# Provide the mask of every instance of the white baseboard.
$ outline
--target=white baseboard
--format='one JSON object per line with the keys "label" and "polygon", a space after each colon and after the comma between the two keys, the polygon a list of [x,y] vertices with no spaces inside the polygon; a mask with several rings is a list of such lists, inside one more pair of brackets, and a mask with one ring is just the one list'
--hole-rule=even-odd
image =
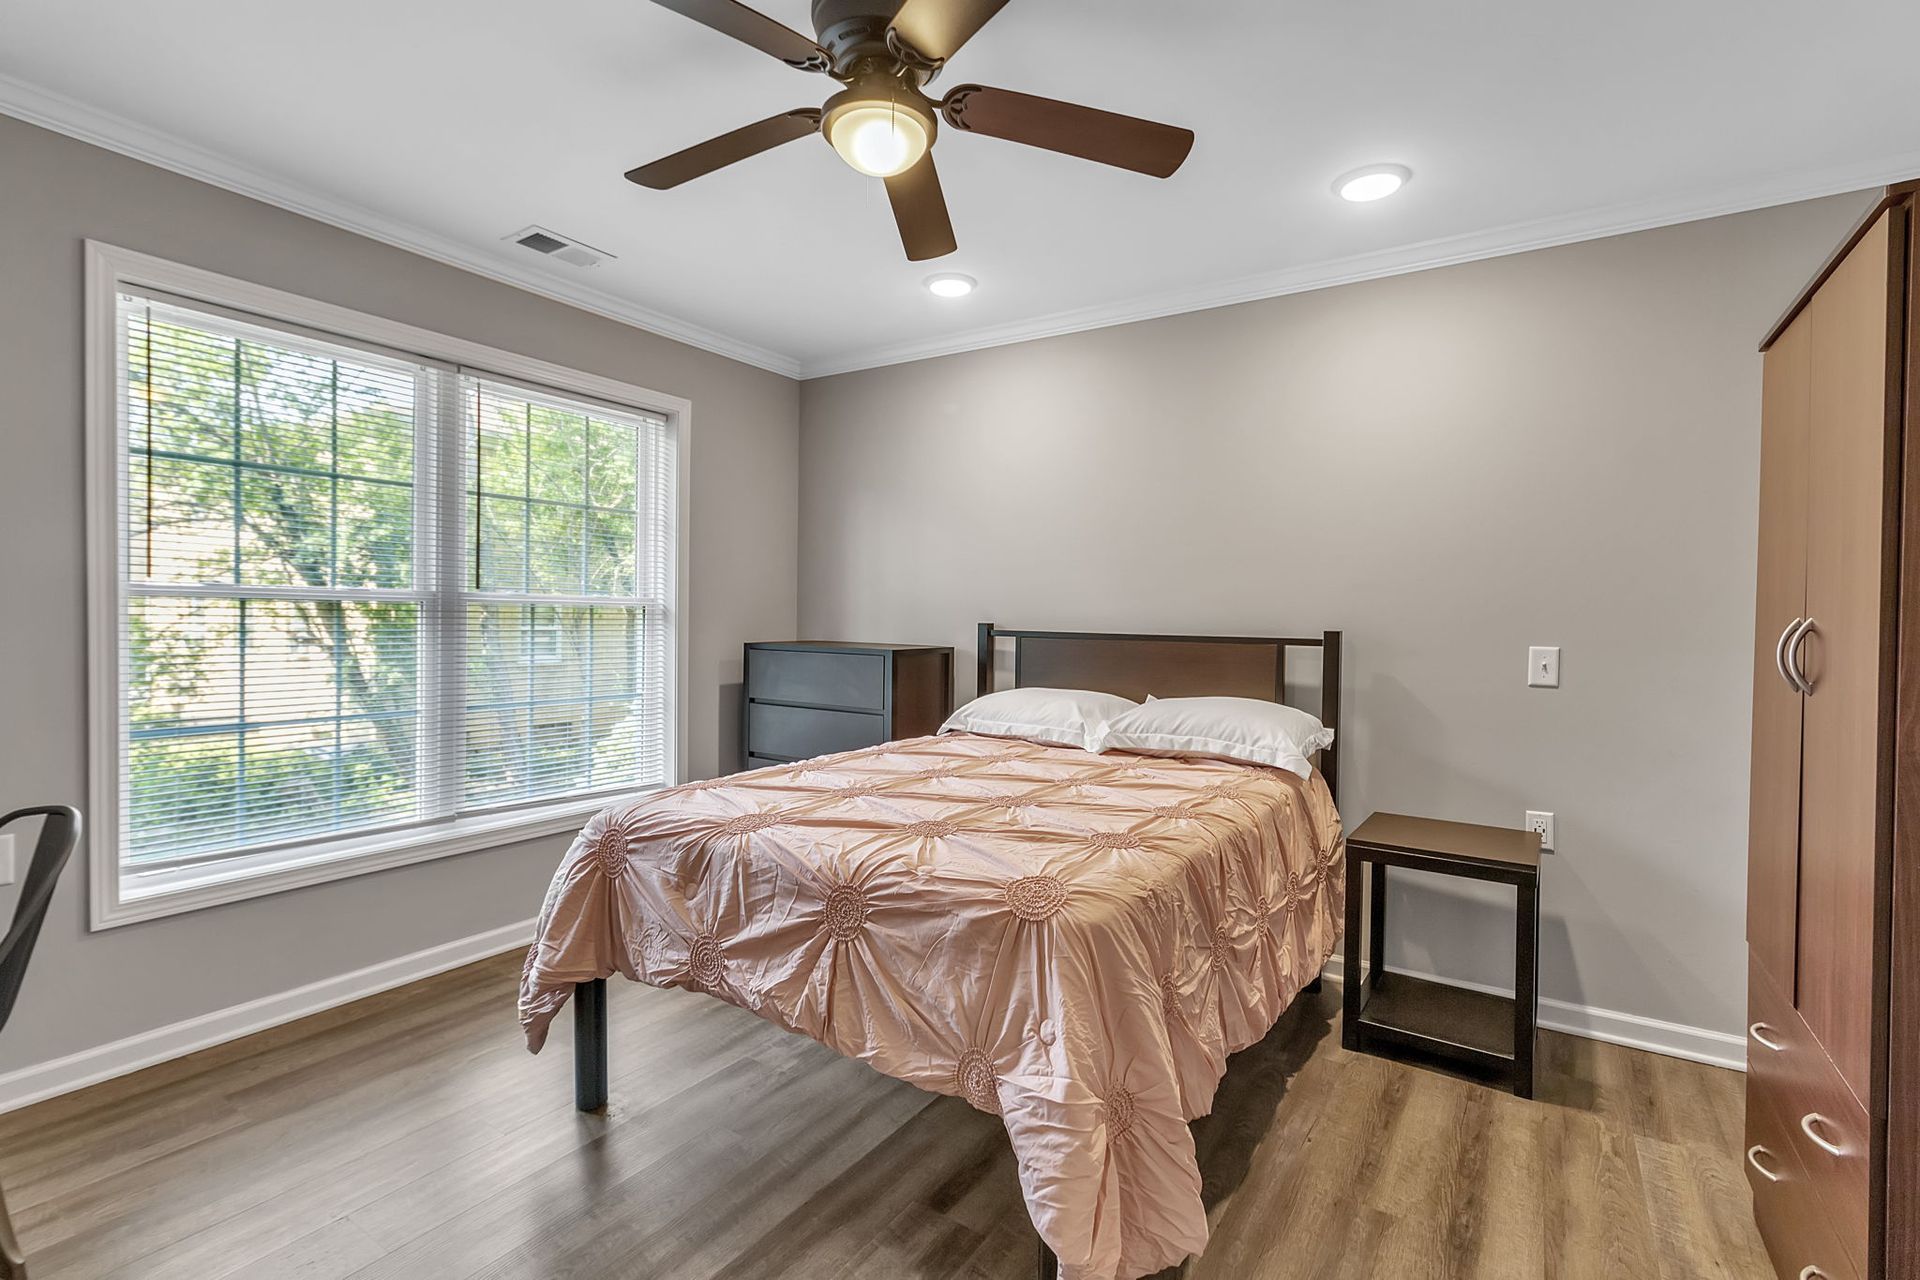
{"label": "white baseboard", "polygon": [[[443,944],[274,995],[222,1009],[0,1076],[0,1114],[416,981],[532,942],[536,922],[530,919]],[[1745,1043],[1740,1036],[1541,997],[1539,1025],[1543,1028],[1737,1070],[1745,1069]],[[1342,957],[1336,953],[1327,964],[1325,976],[1336,983],[1342,979]],[[1511,991],[1464,982],[1473,989],[1510,996]]]}
{"label": "white baseboard", "polygon": [[531,943],[536,923],[530,919],[439,945],[284,992],[215,1011],[54,1060],[0,1075],[0,1114],[338,1006]]}
{"label": "white baseboard", "polygon": [[[1742,1036],[1615,1011],[1586,1006],[1543,996],[1539,1000],[1538,1025],[1542,1028],[1735,1070],[1745,1070],[1745,1041]],[[1511,996],[1513,990],[1451,979],[1390,966],[1391,971],[1415,977],[1444,981],[1491,994]],[[1343,956],[1334,954],[1323,975],[1334,982],[1342,980]]]}

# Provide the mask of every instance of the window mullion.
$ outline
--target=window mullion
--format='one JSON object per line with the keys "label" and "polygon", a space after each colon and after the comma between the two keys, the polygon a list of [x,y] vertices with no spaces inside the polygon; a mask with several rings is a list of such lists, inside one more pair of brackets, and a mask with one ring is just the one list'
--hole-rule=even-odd
{"label": "window mullion", "polygon": [[[345,739],[344,718],[346,714],[346,650],[349,640],[346,624],[346,605],[340,602],[332,610],[331,623],[334,658],[333,668],[334,704],[332,779],[330,794],[332,823],[336,828],[341,824],[345,778]],[[337,588],[341,578],[339,565],[340,483],[341,458],[339,421],[340,407],[339,365],[335,360],[329,364],[329,501],[330,505],[329,546],[329,583]]]}
{"label": "window mullion", "polygon": [[129,581],[125,590],[128,597],[191,597],[196,598],[264,601],[363,602],[420,603],[432,593],[414,589],[283,586],[264,584],[234,584],[188,580],[174,581],[157,579]]}
{"label": "window mullion", "polygon": [[429,548],[423,563],[427,590],[424,656],[428,672],[420,687],[427,702],[422,719],[423,799],[428,819],[452,816],[460,808],[464,732],[466,617],[461,591],[464,511],[462,497],[466,460],[463,432],[462,379],[451,370],[432,370],[422,380],[429,403],[418,417],[425,461],[420,468],[421,481],[428,494],[421,504],[424,529],[419,545]]}
{"label": "window mullion", "polygon": [[552,606],[570,608],[583,608],[660,609],[665,607],[664,598],[652,596],[583,596],[502,591],[466,592],[465,597],[469,603],[508,605]]}
{"label": "window mullion", "polygon": [[[249,795],[247,761],[249,743],[246,728],[248,709],[248,630],[247,601],[241,598],[236,604],[238,644],[237,657],[237,702],[239,730],[235,740],[235,770],[234,839],[237,845],[245,843]],[[232,449],[236,463],[245,456],[242,435],[242,367],[244,344],[235,341],[232,368]],[[244,580],[243,536],[244,485],[241,471],[236,464],[232,484],[233,520],[233,573],[236,585]]]}
{"label": "window mullion", "polygon": [[[523,796],[533,792],[534,761],[535,705],[537,667],[533,651],[533,624],[537,606],[523,610],[522,651],[526,658],[525,706],[521,714],[522,729],[520,789]],[[533,504],[531,478],[534,445],[531,421],[531,401],[524,404],[522,529],[523,536],[522,585],[530,593],[534,591],[532,528]]]}

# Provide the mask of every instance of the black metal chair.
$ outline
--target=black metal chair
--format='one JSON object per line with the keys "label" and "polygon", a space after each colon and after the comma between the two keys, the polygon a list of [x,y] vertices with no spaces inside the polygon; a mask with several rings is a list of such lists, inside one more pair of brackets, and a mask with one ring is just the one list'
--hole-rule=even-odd
{"label": "black metal chair", "polygon": [[[68,805],[48,805],[17,810],[0,817],[0,831],[20,819],[36,816],[44,818],[8,932],[0,940],[0,1029],[4,1029],[13,1009],[36,940],[50,904],[60,874],[79,841],[82,824],[81,813]],[[0,1193],[0,1280],[26,1280],[25,1260],[6,1209],[4,1195]]]}

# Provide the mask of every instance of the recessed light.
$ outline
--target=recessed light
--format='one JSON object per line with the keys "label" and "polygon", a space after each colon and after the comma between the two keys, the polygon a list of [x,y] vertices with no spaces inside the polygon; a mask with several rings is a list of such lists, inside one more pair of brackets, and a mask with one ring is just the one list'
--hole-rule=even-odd
{"label": "recessed light", "polygon": [[940,273],[927,277],[924,283],[927,289],[937,297],[946,298],[958,298],[966,296],[973,292],[977,283],[974,278],[960,273]]}
{"label": "recessed light", "polygon": [[1398,192],[1412,176],[1410,169],[1397,163],[1364,167],[1345,174],[1334,182],[1334,191],[1348,202],[1370,202],[1384,198]]}

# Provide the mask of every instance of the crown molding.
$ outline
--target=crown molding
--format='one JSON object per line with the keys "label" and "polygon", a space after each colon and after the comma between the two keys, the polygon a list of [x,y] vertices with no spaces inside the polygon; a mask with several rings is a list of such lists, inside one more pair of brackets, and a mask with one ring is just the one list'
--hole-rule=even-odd
{"label": "crown molding", "polygon": [[8,76],[0,75],[0,112],[204,182],[700,349],[793,378],[811,379],[1199,311],[1646,230],[1855,191],[1920,175],[1920,151],[1747,184],[1730,190],[1639,202],[1412,244],[1315,264],[1244,276],[932,338],[857,350],[805,361],[687,322],[591,287],[568,284],[419,228],[310,191],[153,129]]}
{"label": "crown molding", "polygon": [[1595,211],[1521,223],[1304,266],[1251,275],[919,341],[857,351],[803,363],[801,378],[812,379],[1216,308],[1696,221],[1880,186],[1920,175],[1920,150],[1868,162],[1764,181],[1726,191],[1619,205]]}
{"label": "crown molding", "polygon": [[792,378],[801,376],[799,360],[639,305],[595,288],[560,281],[423,229],[326,196],[236,162],[174,136],[6,75],[0,75],[0,113],[416,254],[593,313],[672,340]]}

